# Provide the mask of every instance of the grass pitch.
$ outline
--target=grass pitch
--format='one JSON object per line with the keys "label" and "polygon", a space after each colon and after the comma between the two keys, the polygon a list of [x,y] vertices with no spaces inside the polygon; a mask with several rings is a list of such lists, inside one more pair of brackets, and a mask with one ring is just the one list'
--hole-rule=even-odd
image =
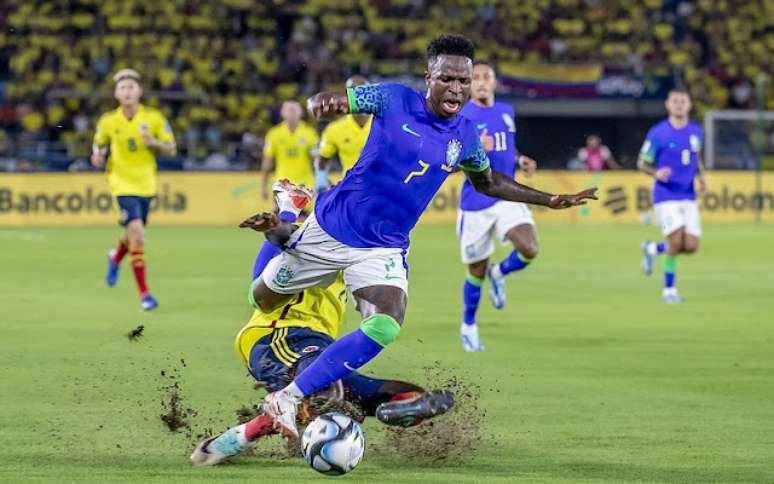
{"label": "grass pitch", "polygon": [[[774,332],[773,226],[707,226],[699,254],[679,260],[678,285],[688,301],[680,306],[664,306],[660,300],[661,274],[646,278],[639,271],[639,240],[657,235],[655,229],[630,226],[540,226],[541,255],[529,269],[508,278],[509,304],[503,312],[493,310],[484,296],[479,318],[486,353],[464,354],[458,341],[462,271],[453,227],[419,227],[412,238],[410,308],[400,339],[367,368],[367,372],[427,383],[427,366],[440,366],[447,373],[481,386],[482,436],[477,449],[456,458],[433,462],[405,458],[381,450],[382,430],[377,422],[366,422],[366,452],[362,465],[342,481],[368,482],[774,482]],[[260,398],[232,348],[233,337],[250,314],[245,295],[252,259],[261,239],[249,233],[223,228],[151,228],[148,235],[149,282],[162,307],[147,315],[140,310],[130,269],[125,262],[118,288],[104,286],[105,252],[117,239],[117,229],[61,228],[0,230],[0,309],[0,482],[318,482],[323,479],[300,460],[277,460],[262,452],[217,468],[190,468],[187,459],[194,438],[169,431],[160,420],[162,388],[178,380],[185,405],[198,413],[190,419],[194,433],[233,425],[235,409]],[[145,336],[132,342],[126,334],[142,323]],[[347,329],[357,324],[351,311]]]}

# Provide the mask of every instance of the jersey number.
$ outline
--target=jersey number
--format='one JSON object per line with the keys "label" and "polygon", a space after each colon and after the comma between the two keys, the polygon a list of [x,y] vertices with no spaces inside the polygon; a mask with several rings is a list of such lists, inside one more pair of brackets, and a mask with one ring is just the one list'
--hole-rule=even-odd
{"label": "jersey number", "polygon": [[682,160],[682,164],[685,165],[689,165],[691,160],[691,151],[687,149],[683,149],[681,154]]}
{"label": "jersey number", "polygon": [[129,138],[128,141],[128,151],[133,152],[137,151],[137,147],[136,140],[133,138]]}
{"label": "jersey number", "polygon": [[419,166],[420,164],[421,169],[410,172],[404,180],[404,184],[407,184],[412,178],[416,177],[420,177],[424,175],[427,171],[430,165],[422,160],[418,160]]}
{"label": "jersey number", "polygon": [[298,156],[298,149],[296,148],[288,148],[287,151],[287,156],[290,158],[294,158]]}
{"label": "jersey number", "polygon": [[494,147],[494,151],[503,151],[507,150],[507,143],[506,132],[495,132],[494,135],[495,143]]}

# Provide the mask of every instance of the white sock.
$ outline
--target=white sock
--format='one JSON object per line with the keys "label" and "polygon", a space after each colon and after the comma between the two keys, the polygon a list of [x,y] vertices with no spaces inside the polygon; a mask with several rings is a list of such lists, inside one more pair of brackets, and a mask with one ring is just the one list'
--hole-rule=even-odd
{"label": "white sock", "polygon": [[504,276],[501,271],[499,263],[492,265],[491,272],[491,276],[494,278],[499,278],[497,279],[504,277]]}
{"label": "white sock", "polygon": [[304,397],[303,393],[297,385],[293,382],[281,390],[293,398],[297,401],[301,401]]}
{"label": "white sock", "polygon": [[649,255],[653,256],[657,255],[657,246],[656,242],[649,242],[646,246],[646,251]]}
{"label": "white sock", "polygon": [[467,324],[463,323],[461,327],[461,333],[466,334],[478,333],[477,332],[477,324]]}

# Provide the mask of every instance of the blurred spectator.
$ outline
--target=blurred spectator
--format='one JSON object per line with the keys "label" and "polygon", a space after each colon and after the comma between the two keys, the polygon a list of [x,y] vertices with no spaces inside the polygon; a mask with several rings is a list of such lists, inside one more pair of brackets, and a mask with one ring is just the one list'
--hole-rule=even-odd
{"label": "blurred spectator", "polygon": [[586,143],[585,147],[581,148],[578,153],[578,159],[587,171],[601,171],[606,167],[609,169],[620,169],[621,167],[615,160],[611,152],[607,146],[603,144],[601,138],[596,135],[589,135],[586,139]]}

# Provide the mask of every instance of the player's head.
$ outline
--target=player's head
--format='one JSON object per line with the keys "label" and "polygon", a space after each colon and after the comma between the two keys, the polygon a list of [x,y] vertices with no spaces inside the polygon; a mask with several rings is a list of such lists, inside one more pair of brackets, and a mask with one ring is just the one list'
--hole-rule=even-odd
{"label": "player's head", "polygon": [[345,87],[348,88],[368,84],[368,79],[361,75],[353,75],[346,80]]}
{"label": "player's head", "polygon": [[115,99],[123,106],[130,106],[137,105],[143,93],[142,89],[139,83],[140,79],[139,73],[133,69],[126,68],[118,71],[112,78],[115,83],[114,94]]}
{"label": "player's head", "polygon": [[669,91],[665,104],[668,113],[670,117],[681,119],[687,118],[692,108],[692,104],[690,95],[687,90],[680,88],[675,88]]}
{"label": "player's head", "polygon": [[597,135],[592,135],[594,134],[590,135],[586,138],[586,143],[587,147],[591,148],[595,148],[599,146],[601,143],[601,138]]}
{"label": "player's head", "polygon": [[281,108],[280,115],[283,120],[287,123],[291,125],[297,125],[300,121],[302,117],[303,111],[300,104],[296,101],[291,100],[283,102]]}
{"label": "player's head", "polygon": [[425,75],[425,79],[428,90],[426,95],[429,107],[434,114],[442,118],[451,118],[458,114],[470,95],[473,68],[474,46],[472,42],[464,36],[444,34],[435,38],[427,46],[427,58],[428,66]]}
{"label": "player's head", "polygon": [[474,63],[473,68],[473,74],[471,88],[471,96],[478,104],[489,105],[493,104],[497,85],[497,81],[495,71],[488,63],[479,61]]}

